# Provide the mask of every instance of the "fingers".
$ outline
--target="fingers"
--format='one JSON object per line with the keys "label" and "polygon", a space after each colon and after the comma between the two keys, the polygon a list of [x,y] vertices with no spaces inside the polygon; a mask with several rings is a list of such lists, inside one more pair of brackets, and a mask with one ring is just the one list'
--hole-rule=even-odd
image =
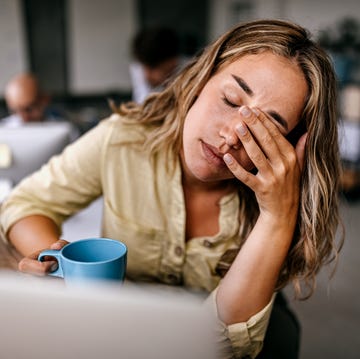
{"label": "fingers", "polygon": [[[58,268],[58,264],[56,260],[52,257],[48,256],[44,257],[44,261],[38,261],[38,257],[42,250],[39,250],[24,258],[19,262],[18,269],[22,272],[36,275],[40,276],[44,276],[50,272],[54,271]],[[59,250],[63,248],[68,242],[62,239],[60,239],[51,245],[50,249]]]}
{"label": "fingers", "polygon": [[51,249],[58,250],[62,249],[65,245],[69,243],[69,242],[63,239],[59,239],[59,240],[52,244],[50,248]]}
{"label": "fingers", "polygon": [[257,170],[256,176],[244,169],[235,159],[232,155],[228,153],[224,156],[224,160],[231,172],[241,181],[255,191],[260,178],[267,181],[276,179],[279,181],[280,177],[287,176],[286,173],[297,172],[296,166],[301,168],[304,161],[304,155],[305,137],[300,141],[296,151],[281,132],[277,125],[264,113],[258,109],[251,109],[247,106],[242,106],[239,112],[240,118],[235,126],[234,131],[238,137],[251,161]]}
{"label": "fingers", "polygon": [[256,168],[263,173],[266,173],[271,170],[271,163],[276,163],[281,156],[280,155],[279,148],[276,139],[272,135],[271,131],[276,135],[276,130],[279,132],[278,129],[273,129],[269,130],[265,125],[266,121],[270,122],[270,120],[263,114],[259,111],[255,112],[246,106],[240,108],[241,119],[236,125],[235,130],[240,140],[250,159]]}
{"label": "fingers", "polygon": [[[253,165],[257,168],[258,172],[265,174],[272,170],[268,158],[271,154],[278,151],[276,144],[266,128],[258,118],[258,113],[253,112],[248,106],[242,106],[239,111],[241,118],[235,126],[235,132],[242,144]],[[244,169],[235,159],[230,153],[226,153],[223,158],[227,166],[236,178],[254,190],[256,189],[257,181],[256,176]]]}
{"label": "fingers", "polygon": [[[293,146],[286,137],[281,133],[279,129],[267,116],[267,115],[255,108],[254,112],[258,113],[258,117],[260,121],[262,121],[264,125],[268,130],[270,134],[276,143],[279,149],[280,153],[286,154],[290,160],[291,157],[291,153],[293,153]],[[301,171],[303,170],[305,158],[305,146],[306,144],[307,132],[300,137],[295,147],[295,152],[298,164]]]}
{"label": "fingers", "polygon": [[37,260],[38,256],[39,255],[41,251],[37,251],[28,257],[23,258],[19,263],[18,268],[21,272],[37,275],[42,276],[57,269],[58,267],[57,261],[53,259],[52,260],[40,261]]}
{"label": "fingers", "polygon": [[252,189],[254,190],[255,188],[256,181],[256,177],[251,173],[244,169],[235,159],[230,153],[226,153],[223,157],[223,159],[227,166],[237,179],[248,186]]}
{"label": "fingers", "polygon": [[[277,161],[282,153],[287,153],[292,150],[291,146],[275,124],[265,113],[256,108],[251,110],[247,106],[243,106],[240,110],[240,113],[254,140],[270,162]],[[250,140],[249,136],[248,140]]]}

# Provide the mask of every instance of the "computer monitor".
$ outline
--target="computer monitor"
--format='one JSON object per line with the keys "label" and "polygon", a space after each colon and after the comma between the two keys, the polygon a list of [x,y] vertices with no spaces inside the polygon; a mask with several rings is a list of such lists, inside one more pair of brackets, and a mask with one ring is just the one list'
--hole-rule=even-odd
{"label": "computer monitor", "polygon": [[18,127],[11,127],[0,124],[0,179],[10,181],[12,185],[16,185],[20,180],[37,170],[50,159],[53,155],[58,154],[63,150],[65,146],[71,142],[73,128],[69,122],[50,122],[26,124]]}

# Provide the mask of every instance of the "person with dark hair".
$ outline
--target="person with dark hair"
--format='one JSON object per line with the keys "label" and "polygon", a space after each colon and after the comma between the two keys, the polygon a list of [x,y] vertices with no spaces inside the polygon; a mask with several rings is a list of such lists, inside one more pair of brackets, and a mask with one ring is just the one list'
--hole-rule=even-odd
{"label": "person with dark hair", "polygon": [[132,43],[132,55],[135,61],[130,66],[130,73],[132,84],[132,97],[135,102],[140,103],[145,99],[147,95],[153,92],[161,90],[164,83],[178,68],[182,66],[186,59],[181,56],[180,51],[180,42],[179,37],[175,30],[167,27],[153,27],[151,28],[145,28],[138,32],[135,36]]}

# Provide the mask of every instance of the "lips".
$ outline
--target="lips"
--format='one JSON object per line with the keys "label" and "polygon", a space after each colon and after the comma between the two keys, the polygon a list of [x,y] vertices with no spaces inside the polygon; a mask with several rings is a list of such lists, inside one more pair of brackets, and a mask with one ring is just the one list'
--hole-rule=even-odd
{"label": "lips", "polygon": [[205,158],[206,160],[209,164],[214,165],[218,167],[226,167],[226,166],[223,160],[223,154],[218,151],[215,147],[202,141],[201,142],[202,150]]}

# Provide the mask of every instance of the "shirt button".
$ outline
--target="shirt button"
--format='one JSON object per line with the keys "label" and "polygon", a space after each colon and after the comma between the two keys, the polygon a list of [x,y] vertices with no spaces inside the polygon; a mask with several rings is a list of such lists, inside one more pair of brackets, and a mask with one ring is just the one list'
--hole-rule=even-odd
{"label": "shirt button", "polygon": [[181,255],[182,257],[183,251],[183,250],[181,246],[176,246],[175,249],[175,254],[180,257]]}
{"label": "shirt button", "polygon": [[203,242],[203,246],[207,248],[211,248],[213,245],[209,240],[205,239]]}

